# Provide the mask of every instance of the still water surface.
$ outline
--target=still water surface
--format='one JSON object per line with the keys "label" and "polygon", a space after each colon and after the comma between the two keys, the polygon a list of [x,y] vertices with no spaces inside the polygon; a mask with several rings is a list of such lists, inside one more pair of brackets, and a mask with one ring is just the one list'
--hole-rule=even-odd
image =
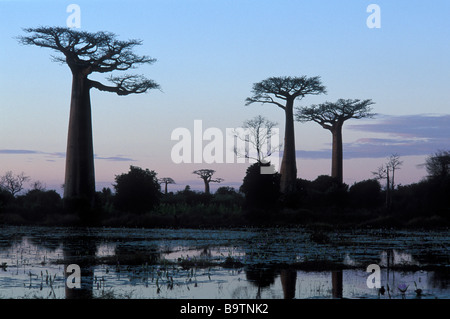
{"label": "still water surface", "polygon": [[[245,229],[221,230],[89,228],[1,226],[0,231],[0,298],[139,298],[184,298],[188,299],[205,298],[262,298],[266,299],[283,298],[380,298],[384,299],[415,298],[450,298],[449,246],[450,236],[448,230],[432,231],[365,230],[316,231],[300,228]],[[384,294],[366,285],[369,274],[366,270],[371,263],[381,266],[381,284],[385,289]],[[65,267],[70,264],[78,264],[81,269],[82,289],[69,289],[66,285],[68,274]]]}

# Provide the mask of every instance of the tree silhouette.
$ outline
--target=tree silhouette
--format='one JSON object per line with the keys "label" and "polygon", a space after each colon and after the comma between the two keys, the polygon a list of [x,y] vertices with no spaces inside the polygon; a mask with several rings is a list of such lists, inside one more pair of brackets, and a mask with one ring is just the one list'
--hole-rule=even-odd
{"label": "tree silhouette", "polygon": [[158,180],[162,183],[164,183],[165,187],[165,194],[167,194],[167,185],[170,184],[175,184],[175,182],[172,178],[168,177],[163,177],[165,178],[161,178]]}
{"label": "tree silhouette", "polygon": [[378,167],[377,171],[371,172],[375,177],[375,179],[379,180],[386,179],[386,208],[390,209],[392,202],[392,193],[395,187],[395,171],[398,170],[403,163],[403,161],[400,161],[400,156],[397,154],[392,154],[388,159],[387,163],[382,165]]}
{"label": "tree silhouette", "polygon": [[24,183],[30,180],[30,177],[26,176],[23,172],[19,174],[15,175],[14,175],[12,171],[8,171],[2,176],[0,176],[0,190],[4,190],[8,192],[13,196],[15,196],[20,192],[22,191],[24,187]]}
{"label": "tree silhouette", "polygon": [[280,174],[277,173],[273,174],[261,174],[261,166],[269,166],[269,163],[264,163],[258,162],[251,165],[247,168],[245,176],[239,190],[245,195],[245,207],[251,209],[253,208],[273,210],[276,206],[280,195]]}
{"label": "tree silhouette", "polygon": [[[236,137],[248,144],[243,151],[235,147],[234,151],[237,156],[255,160],[260,163],[265,162],[265,158],[269,157],[280,149],[280,145],[272,145],[270,142],[274,133],[273,129],[277,124],[260,115],[258,115],[252,119],[246,120],[243,124],[244,132],[236,130],[234,133]],[[251,154],[250,149],[251,145],[256,152],[256,154]]]}
{"label": "tree silhouette", "polygon": [[159,204],[161,194],[156,172],[155,171],[134,166],[130,166],[129,172],[124,174],[116,175],[114,187],[116,192],[115,197],[115,205],[120,210],[135,213],[144,213],[150,210],[154,207]]}
{"label": "tree silhouette", "polygon": [[296,120],[302,122],[312,121],[317,123],[326,129],[330,130],[332,134],[332,165],[331,176],[335,178],[339,183],[343,183],[343,153],[342,130],[344,122],[350,119],[372,118],[375,114],[369,112],[371,111],[370,105],[375,104],[369,99],[365,100],[353,99],[340,99],[335,102],[327,102],[317,105],[312,105],[308,107],[297,108],[296,116]]}
{"label": "tree silhouette", "polygon": [[398,170],[403,163],[403,161],[400,161],[400,156],[397,154],[393,154],[388,158],[387,167],[392,171],[391,182],[391,190],[394,190],[395,186],[395,171]]}
{"label": "tree silhouette", "polygon": [[254,84],[252,90],[253,96],[246,99],[246,105],[257,102],[264,104],[266,103],[273,104],[284,110],[285,114],[285,125],[284,148],[280,171],[281,176],[280,185],[281,192],[286,193],[294,192],[295,188],[297,173],[295,147],[294,118],[293,109],[295,100],[301,99],[307,95],[317,95],[327,92],[321,82],[320,77],[310,77],[302,76],[300,77],[271,77]]}
{"label": "tree silhouette", "polygon": [[429,178],[445,178],[450,176],[450,151],[439,150],[432,155],[428,156],[424,165],[427,171]]}
{"label": "tree silhouette", "polygon": [[59,27],[40,27],[23,29],[31,35],[19,37],[19,43],[48,48],[63,54],[52,58],[55,62],[67,63],[72,73],[72,87],[67,146],[64,197],[66,199],[78,199],[88,201],[91,207],[94,205],[95,191],[94,160],[92,134],[90,89],[95,88],[99,90],[124,95],[136,93],[143,93],[151,89],[159,88],[158,84],[140,75],[109,76],[108,80],[114,84],[110,86],[88,78],[91,73],[108,73],[114,71],[125,71],[141,64],[150,64],[156,61],[148,56],[140,56],[133,53],[132,49],[143,42],[139,40],[133,40],[123,41],[117,40],[115,34],[107,32],[98,32],[94,33]]}
{"label": "tree silhouette", "polygon": [[212,179],[213,174],[214,176],[215,170],[209,169],[201,169],[199,170],[192,171],[194,172],[192,173],[197,175],[202,179],[203,179],[205,187],[205,192],[206,194],[210,194],[210,188],[209,184],[212,182],[220,183],[225,179],[219,178]]}

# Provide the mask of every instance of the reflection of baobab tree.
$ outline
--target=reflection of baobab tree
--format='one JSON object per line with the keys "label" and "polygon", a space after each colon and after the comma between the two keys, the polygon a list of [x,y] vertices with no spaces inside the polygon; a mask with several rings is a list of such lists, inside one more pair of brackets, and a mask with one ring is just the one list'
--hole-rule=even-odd
{"label": "reflection of baobab tree", "polygon": [[246,276],[247,280],[255,286],[257,287],[257,291],[256,298],[260,300],[262,289],[268,287],[273,284],[276,276],[276,270],[271,266],[251,265],[245,268]]}
{"label": "reflection of baobab tree", "polygon": [[297,275],[297,270],[290,268],[285,268],[287,269],[282,269],[280,272],[280,278],[282,286],[283,291],[284,299],[291,299],[295,298],[296,285]]}
{"label": "reflection of baobab tree", "polygon": [[[65,280],[66,283],[65,290],[66,299],[89,299],[93,298],[93,291],[94,275],[93,268],[95,264],[95,259],[97,247],[95,241],[87,236],[82,236],[81,235],[74,237],[68,237],[63,240],[63,256]],[[80,266],[81,274],[81,288],[72,288],[67,286],[67,279],[72,274],[67,272],[67,266],[73,264]]]}
{"label": "reflection of baobab tree", "polygon": [[337,271],[332,271],[332,297],[335,298],[339,299],[343,297],[343,271],[341,270],[335,270]]}

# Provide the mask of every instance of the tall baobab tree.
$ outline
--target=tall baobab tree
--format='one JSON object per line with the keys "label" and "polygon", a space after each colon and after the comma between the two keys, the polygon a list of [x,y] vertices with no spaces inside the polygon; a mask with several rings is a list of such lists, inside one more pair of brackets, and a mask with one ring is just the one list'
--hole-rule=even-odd
{"label": "tall baobab tree", "polygon": [[320,77],[310,77],[303,76],[299,77],[270,77],[260,82],[254,83],[252,91],[253,96],[246,99],[246,105],[254,103],[273,104],[285,111],[285,125],[284,148],[280,169],[281,178],[280,181],[280,189],[282,193],[288,193],[295,190],[297,174],[295,146],[294,115],[294,102],[305,97],[307,95],[316,95],[326,93],[325,87],[321,83]]}
{"label": "tall baobab tree", "polygon": [[64,199],[74,199],[86,201],[92,206],[94,202],[95,189],[94,158],[92,136],[90,90],[94,88],[103,91],[115,93],[122,96],[135,93],[143,93],[151,89],[159,88],[158,84],[140,75],[110,76],[108,79],[113,85],[106,85],[102,83],[88,78],[92,73],[108,73],[114,71],[124,71],[143,64],[151,64],[157,60],[146,56],[139,56],[132,51],[134,47],[141,44],[141,40],[129,40],[125,41],[117,40],[115,34],[107,32],[99,32],[93,33],[60,27],[39,27],[23,29],[31,35],[19,37],[20,43],[51,49],[62,54],[53,58],[55,62],[67,63],[72,73],[72,87],[67,145],[64,195]]}
{"label": "tall baobab tree", "polygon": [[214,176],[215,170],[209,169],[200,169],[198,170],[193,171],[193,174],[195,174],[199,176],[204,182],[205,188],[205,192],[206,194],[210,194],[210,183],[213,182],[219,183],[223,181],[225,179],[219,178],[212,179],[213,174]]}
{"label": "tall baobab tree", "polygon": [[164,183],[165,187],[165,194],[167,194],[168,188],[168,184],[175,184],[175,182],[172,178],[168,177],[163,177],[165,178],[161,178],[160,177],[159,182]]}
{"label": "tall baobab tree", "polygon": [[353,99],[340,99],[335,102],[327,102],[320,104],[307,107],[297,108],[295,116],[297,121],[304,122],[312,121],[317,123],[325,129],[330,130],[332,134],[332,163],[331,176],[335,178],[339,183],[343,183],[343,152],[342,129],[345,121],[352,119],[371,118],[376,114],[372,113],[370,105],[375,104],[369,99],[365,100]]}

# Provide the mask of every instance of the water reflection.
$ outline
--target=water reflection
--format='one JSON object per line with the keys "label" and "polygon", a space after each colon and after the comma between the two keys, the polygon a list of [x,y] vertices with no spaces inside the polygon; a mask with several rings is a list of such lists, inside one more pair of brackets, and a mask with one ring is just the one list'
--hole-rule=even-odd
{"label": "water reflection", "polygon": [[294,299],[295,297],[295,290],[297,278],[297,270],[290,268],[286,268],[288,269],[282,269],[280,272],[280,278],[282,286],[284,299]]}
{"label": "water reflection", "polygon": [[342,298],[343,296],[343,271],[341,270],[331,271],[332,289],[332,297],[335,298]]}
{"label": "water reflection", "polygon": [[[369,289],[366,284],[367,274],[358,256],[363,255],[349,249],[342,259],[341,269],[314,271],[313,266],[306,270],[287,250],[283,252],[293,263],[279,262],[270,251],[270,241],[261,245],[265,250],[256,250],[253,245],[233,242],[228,246],[218,246],[217,233],[212,233],[208,240],[197,241],[195,246],[185,240],[186,233],[180,232],[171,238],[161,239],[161,233],[132,233],[135,237],[123,234],[120,230],[107,236],[88,229],[44,231],[35,230],[27,232],[23,229],[12,237],[6,232],[0,234],[0,265],[7,263],[0,270],[0,298],[47,297],[74,299],[106,297],[99,292],[106,284],[113,292],[112,297],[121,298],[116,289],[122,289],[128,297],[132,295],[138,298],[301,298],[446,298],[450,297],[449,285],[450,275],[442,268],[420,270],[421,265],[416,257],[398,248],[384,248],[378,250],[378,260],[373,260],[382,267],[381,277],[384,290]],[[78,264],[81,270],[81,288],[69,288],[66,283],[69,275],[66,270],[69,264]],[[46,285],[49,276],[54,279]],[[44,294],[46,288],[53,292]],[[226,259],[234,262],[225,263]]]}
{"label": "water reflection", "polygon": [[[93,299],[94,274],[93,267],[95,263],[95,259],[97,248],[96,242],[89,237],[84,235],[82,233],[75,237],[70,236],[63,239],[62,249],[63,253],[65,292],[65,299]],[[67,282],[68,276],[71,275],[67,271],[67,265],[75,264],[79,266],[81,271],[81,288],[74,288],[68,287]]]}
{"label": "water reflection", "polygon": [[265,288],[271,286],[274,282],[276,275],[276,271],[273,266],[267,266],[255,265],[246,267],[245,271],[247,280],[253,285],[257,287],[257,292],[255,298],[257,299],[261,299],[261,291]]}

